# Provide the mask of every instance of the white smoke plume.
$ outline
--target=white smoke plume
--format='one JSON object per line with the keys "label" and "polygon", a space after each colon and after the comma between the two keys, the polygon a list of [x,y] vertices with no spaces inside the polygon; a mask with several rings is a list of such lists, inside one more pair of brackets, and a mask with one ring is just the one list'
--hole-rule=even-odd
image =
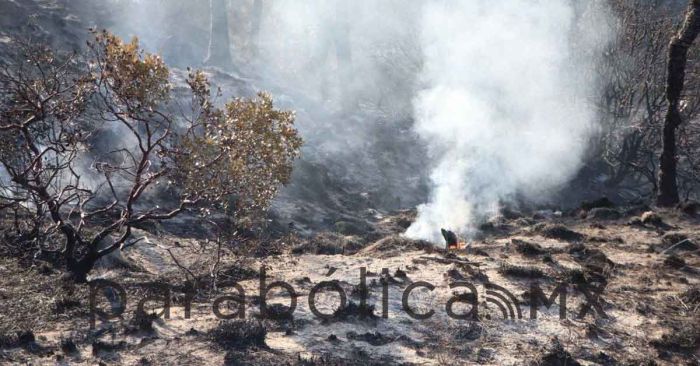
{"label": "white smoke plume", "polygon": [[[263,1],[258,35],[252,36],[253,0],[228,1],[231,29],[231,52],[236,67],[230,70],[257,88],[271,91],[279,107],[297,110],[297,125],[307,142],[303,157],[334,169],[336,175],[364,183],[362,188],[397,194],[404,209],[424,200],[415,224],[408,229],[407,236],[439,242],[441,226],[469,237],[483,220],[496,213],[502,204],[514,201],[545,201],[575,174],[585,158],[589,139],[596,134],[595,111],[589,101],[596,91],[595,69],[597,57],[608,43],[610,19],[604,0],[354,0],[285,0]],[[138,35],[146,49],[163,54],[170,63],[198,66],[206,53],[210,1],[110,0],[114,9],[114,29],[123,36]],[[416,146],[414,132],[428,148],[430,164],[424,166],[424,146]],[[430,170],[430,195],[425,197],[424,178]],[[397,133],[378,135],[380,124]],[[171,22],[171,18],[190,14],[186,22]],[[414,131],[403,131],[413,118]]]}
{"label": "white smoke plume", "polygon": [[427,2],[423,10],[421,43],[424,56],[421,79],[425,87],[415,98],[415,129],[426,142],[434,163],[431,174],[432,188],[429,202],[418,207],[418,219],[408,230],[406,236],[440,242],[440,227],[448,228],[468,237],[474,234],[479,223],[497,212],[500,205],[518,196],[538,201],[548,196],[575,174],[582,162],[590,136],[595,132],[595,114],[587,99],[596,87],[591,72],[596,56],[606,44],[606,13],[600,3],[559,0],[460,0]]}

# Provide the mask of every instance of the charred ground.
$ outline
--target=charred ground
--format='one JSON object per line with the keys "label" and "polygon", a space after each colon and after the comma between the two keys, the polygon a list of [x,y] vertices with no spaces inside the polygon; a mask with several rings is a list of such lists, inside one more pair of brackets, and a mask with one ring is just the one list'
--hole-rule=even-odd
{"label": "charred ground", "polygon": [[[131,301],[123,316],[89,329],[89,288],[66,281],[50,264],[37,261],[23,267],[14,259],[3,259],[2,297],[2,359],[8,362],[50,363],[54,362],[124,364],[182,364],[205,362],[260,365],[285,363],[290,364],[445,364],[466,363],[509,364],[679,364],[696,362],[700,333],[697,321],[700,309],[700,223],[695,213],[677,210],[651,211],[647,207],[582,209],[570,212],[544,211],[528,213],[512,212],[492,220],[484,229],[483,237],[470,243],[467,249],[449,252],[428,243],[409,240],[400,236],[413,214],[409,212],[394,213],[365,223],[370,229],[352,235],[331,231],[308,239],[292,234],[272,241],[242,238],[237,251],[224,250],[213,272],[214,259],[210,254],[214,242],[145,232],[149,243],[126,250],[124,256],[132,268],[104,264],[97,277],[122,283]],[[499,308],[480,299],[480,321],[456,320],[446,317],[443,304],[459,289],[450,290],[449,284],[465,280],[480,288],[490,283],[505,287],[519,299],[524,320],[503,320]],[[560,319],[558,305],[539,309],[538,320],[529,320],[529,287],[537,282],[548,296],[560,282],[571,284],[565,321]],[[264,267],[269,281],[284,280],[296,288],[299,306],[292,316],[285,315],[290,299],[285,292],[272,291],[268,297],[268,317],[259,315],[258,280]],[[245,288],[246,320],[219,320],[211,312],[212,301],[224,294],[235,295],[234,282]],[[328,280],[340,286],[348,296],[347,308],[338,310],[338,297],[331,292],[318,294],[318,308],[335,315],[329,320],[318,319],[309,310],[307,296],[313,285]],[[164,284],[172,289],[171,319],[163,319],[136,313],[136,299],[160,296]],[[428,281],[437,287],[432,293],[417,290],[410,299],[416,313],[434,309],[437,315],[427,320],[413,320],[401,311],[401,293],[411,282]],[[575,285],[606,285],[599,300],[608,319],[591,310],[583,319],[576,318],[585,302]],[[366,267],[370,307],[359,307],[359,268]],[[382,319],[381,290],[385,282],[389,287],[388,319]],[[189,292],[194,295],[191,320],[183,318],[183,302]],[[108,306],[106,298],[99,294],[100,306]],[[383,267],[389,269],[389,276],[380,274]]]}

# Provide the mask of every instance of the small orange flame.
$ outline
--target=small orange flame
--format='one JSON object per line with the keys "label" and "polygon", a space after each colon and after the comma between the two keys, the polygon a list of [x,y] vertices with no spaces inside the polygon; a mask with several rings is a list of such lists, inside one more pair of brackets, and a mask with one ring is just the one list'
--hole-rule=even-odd
{"label": "small orange flame", "polygon": [[467,243],[465,242],[458,242],[458,243],[451,245],[448,246],[448,250],[458,250],[465,249],[467,245]]}

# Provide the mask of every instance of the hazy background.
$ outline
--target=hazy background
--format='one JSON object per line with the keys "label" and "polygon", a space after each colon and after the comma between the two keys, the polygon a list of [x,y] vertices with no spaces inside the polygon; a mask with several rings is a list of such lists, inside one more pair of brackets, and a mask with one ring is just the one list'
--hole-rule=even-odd
{"label": "hazy background", "polygon": [[[229,0],[227,6],[232,66],[207,69],[213,82],[221,87],[225,96],[254,94],[257,90],[270,90],[279,106],[297,111],[297,126],[307,142],[291,183],[275,203],[273,209],[280,218],[307,228],[329,226],[338,220],[376,215],[378,211],[418,207],[418,219],[407,235],[437,241],[441,226],[470,236],[479,223],[506,204],[546,202],[579,170],[591,139],[598,129],[592,99],[598,87],[593,70],[611,35],[611,19],[603,1],[547,0],[501,0],[409,1],[387,0],[263,0],[258,10],[253,0]],[[87,23],[107,28],[124,37],[138,36],[146,50],[159,53],[174,67],[202,67],[209,43],[209,0],[104,0],[88,5],[100,9]]]}

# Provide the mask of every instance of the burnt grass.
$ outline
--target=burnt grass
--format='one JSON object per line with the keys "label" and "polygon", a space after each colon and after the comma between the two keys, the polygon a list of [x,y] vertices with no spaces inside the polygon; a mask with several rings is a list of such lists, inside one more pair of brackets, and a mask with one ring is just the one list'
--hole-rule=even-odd
{"label": "burnt grass", "polygon": [[516,239],[512,239],[511,242],[514,245],[517,252],[525,256],[540,256],[548,252],[542,248],[539,244],[523,240]]}
{"label": "burnt grass", "polygon": [[256,320],[238,319],[236,320],[228,320],[222,321],[214,328],[208,334],[211,340],[220,346],[226,348],[231,348],[240,350],[252,347],[266,348],[265,339],[267,334],[267,330],[262,322]]}
{"label": "burnt grass", "polygon": [[663,352],[673,351],[680,352],[691,352],[698,349],[700,346],[700,325],[697,321],[695,322],[684,323],[673,328],[673,330],[663,334],[659,339],[653,340],[649,344]]}
{"label": "burnt grass", "polygon": [[579,366],[581,365],[561,344],[558,339],[553,339],[551,349],[542,354],[537,361],[533,363],[533,365],[544,366]]}
{"label": "burnt grass", "polygon": [[361,320],[374,320],[378,318],[375,312],[375,305],[356,303],[353,301],[349,301],[345,307],[336,310],[333,314],[331,321],[338,321]]}
{"label": "burnt grass", "polygon": [[536,231],[545,238],[556,239],[569,242],[579,242],[585,240],[585,235],[575,231],[568,228],[562,224],[553,224],[541,223],[536,226]]}
{"label": "burnt grass", "polygon": [[18,331],[4,334],[0,335],[0,348],[12,348],[26,346],[31,344],[35,342],[35,334],[31,331],[26,330],[24,331]]}
{"label": "burnt grass", "polygon": [[[547,365],[577,365],[585,362],[607,365],[646,364],[689,364],[700,344],[700,278],[697,271],[700,255],[684,244],[664,254],[663,249],[684,240],[697,244],[700,227],[696,222],[679,221],[675,215],[659,214],[673,229],[666,232],[656,227],[592,222],[579,217],[558,218],[556,222],[542,221],[534,226],[523,225],[509,233],[498,232],[472,243],[470,249],[449,252],[393,235],[368,244],[356,254],[331,252],[347,258],[396,257],[410,251],[440,259],[442,265],[449,264],[443,272],[445,281],[471,281],[479,285],[488,282],[488,271],[497,271],[512,284],[541,280],[549,286],[555,281],[565,281],[573,285],[607,284],[602,304],[608,309],[625,310],[632,302],[631,311],[656,321],[653,330],[657,336],[642,341],[651,350],[643,355],[631,353],[623,347],[613,346],[589,349],[578,347],[575,342],[534,344],[519,342],[511,347],[522,347],[520,364]],[[432,357],[443,345],[422,339],[412,343],[384,327],[373,304],[362,306],[357,299],[359,288],[351,286],[347,306],[334,312],[330,319],[316,322],[287,316],[287,306],[271,304],[265,317],[251,313],[250,319],[222,321],[196,325],[198,330],[175,336],[221,354],[226,365],[350,365],[397,364],[396,360],[383,359],[370,350],[405,346]],[[20,364],[27,360],[42,364],[51,352],[66,358],[94,357],[110,365],[109,360],[129,357],[139,349],[130,343],[109,340],[108,335],[96,339],[83,331],[89,315],[88,287],[64,281],[61,270],[44,261],[21,265],[13,258],[0,258],[4,274],[0,281],[0,363]],[[504,342],[508,335],[479,322],[469,322],[449,329],[443,336],[454,342],[454,364],[465,362],[495,362],[494,355],[511,351],[496,345],[484,351],[474,345],[481,342]],[[266,343],[271,334],[293,337],[304,335],[311,325],[330,330],[320,342],[338,350],[337,354],[314,353],[303,356],[272,349]],[[163,275],[121,271],[128,294],[140,297],[160,295],[159,287],[170,282],[173,291],[173,306],[180,306],[181,298],[189,289]],[[162,342],[177,342],[157,333],[162,322],[153,314],[140,314],[128,309],[116,328],[118,333],[146,343],[158,339]],[[220,267],[216,281],[220,291],[236,282],[255,280],[258,274],[257,265],[246,259],[242,263],[231,260]],[[401,287],[420,278],[422,264],[409,261],[390,268],[393,276],[381,277],[374,268],[375,286],[386,280],[393,287]],[[614,338],[613,343],[641,340],[628,335],[612,323],[586,324],[600,332],[600,338]],[[59,328],[79,330],[47,342],[41,335]],[[199,282],[210,292],[213,281],[205,273]],[[212,295],[198,295],[194,304],[208,303]],[[329,337],[334,322],[342,322],[342,331],[336,329],[337,336]],[[310,287],[312,280],[304,277],[295,287]],[[481,266],[467,267],[460,262],[475,262]],[[577,313],[581,304],[574,304],[569,311]],[[646,237],[642,243],[629,233]],[[297,242],[282,250],[293,252]],[[626,253],[642,259],[627,260]],[[506,222],[515,228],[514,219]],[[529,297],[522,294],[525,305]]]}
{"label": "burnt grass", "polygon": [[700,286],[696,286],[690,288],[683,293],[682,292],[681,298],[684,302],[685,304],[694,305],[700,305]]}
{"label": "burnt grass", "polygon": [[52,270],[46,272],[45,268],[52,268],[50,264],[41,261],[30,266],[18,261],[14,258],[0,258],[0,269],[3,273],[0,277],[0,337],[6,338],[11,337],[18,332],[36,332],[53,329],[57,322],[74,324],[89,316],[88,295],[88,286],[78,285],[63,277],[60,270]]}
{"label": "burnt grass", "polygon": [[499,273],[504,275],[518,278],[535,279],[539,279],[548,277],[545,272],[538,268],[533,266],[525,266],[515,265],[504,263],[499,267]]}
{"label": "burnt grass", "polygon": [[373,346],[382,346],[394,342],[394,338],[386,336],[379,332],[368,332],[360,334],[353,331],[351,331],[346,334],[346,336],[349,340],[353,340],[365,342]]}

